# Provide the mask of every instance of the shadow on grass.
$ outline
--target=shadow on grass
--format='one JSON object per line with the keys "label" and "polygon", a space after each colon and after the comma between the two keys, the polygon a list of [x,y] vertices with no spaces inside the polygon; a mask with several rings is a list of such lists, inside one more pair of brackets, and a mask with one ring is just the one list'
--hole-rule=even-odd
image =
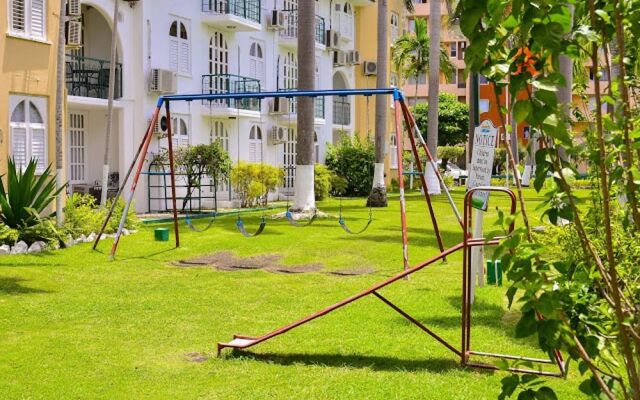
{"label": "shadow on grass", "polygon": [[334,354],[314,354],[292,353],[287,354],[265,353],[255,353],[247,351],[234,350],[226,358],[231,359],[240,359],[264,362],[286,366],[297,365],[324,366],[338,368],[351,368],[370,369],[375,371],[416,372],[422,371],[440,374],[457,369],[463,369],[454,358],[403,359],[395,357],[360,355],[352,354],[348,355]]}
{"label": "shadow on grass", "polygon": [[[123,256],[116,254],[114,261],[119,260],[132,260],[136,259],[153,260],[152,257],[171,252],[177,250],[176,246],[166,249],[157,251],[149,254],[137,256]],[[107,256],[110,254],[110,249],[106,252],[99,248],[92,250],[100,254]]]}
{"label": "shadow on grass", "polygon": [[50,291],[34,288],[24,287],[21,283],[27,281],[27,280],[21,278],[7,277],[0,277],[0,293],[12,295],[25,294],[37,294],[52,293]]}

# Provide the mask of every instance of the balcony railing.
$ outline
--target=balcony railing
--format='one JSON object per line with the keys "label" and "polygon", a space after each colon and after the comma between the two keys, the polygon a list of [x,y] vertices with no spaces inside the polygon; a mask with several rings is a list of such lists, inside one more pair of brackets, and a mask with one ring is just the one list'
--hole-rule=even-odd
{"label": "balcony railing", "polygon": [[[285,27],[280,33],[280,37],[284,38],[289,39],[297,38],[298,34],[298,14],[297,10],[283,10],[285,17]],[[325,35],[326,27],[324,18],[316,15],[315,18],[315,41],[320,44],[325,45]]]}
{"label": "balcony railing", "polygon": [[260,0],[202,0],[202,12],[214,14],[230,14],[241,17],[245,19],[259,23],[261,22],[261,4]]}
{"label": "balcony railing", "polygon": [[[109,90],[110,61],[67,54],[65,71],[66,77],[66,86],[69,95],[76,96],[103,99],[107,99]],[[122,63],[116,63],[116,73],[114,99],[122,98]]]}
{"label": "balcony railing", "polygon": [[[230,74],[220,74],[216,75],[202,75],[202,94],[209,94],[232,93],[255,92],[260,92],[260,82],[258,79]],[[203,105],[211,105],[212,107],[233,108],[255,111],[260,111],[260,99],[219,99],[217,100],[203,100]]]}
{"label": "balcony railing", "polygon": [[348,98],[336,97],[333,102],[333,125],[350,125],[351,121],[351,105]]}

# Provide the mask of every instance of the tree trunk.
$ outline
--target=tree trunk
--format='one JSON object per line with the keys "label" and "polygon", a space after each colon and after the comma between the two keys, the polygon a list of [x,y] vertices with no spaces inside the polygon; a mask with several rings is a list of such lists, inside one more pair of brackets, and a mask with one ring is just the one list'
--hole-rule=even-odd
{"label": "tree trunk", "polygon": [[113,24],[111,42],[110,67],[109,74],[108,101],[107,120],[103,164],[102,187],[100,206],[105,208],[107,199],[109,175],[110,140],[113,127],[113,104],[115,93],[116,79],[117,45],[117,37],[119,0],[114,0],[114,9]]}
{"label": "tree trunk", "polygon": [[[438,130],[439,129],[438,120],[439,101],[438,97],[439,91],[440,67],[440,56],[439,58],[441,44],[440,40],[441,20],[441,3],[439,0],[429,1],[429,13],[428,28],[430,40],[429,52],[430,56],[429,63],[429,85],[428,89],[429,99],[427,141],[427,145],[432,155],[437,158]],[[429,194],[441,194],[441,189],[437,176],[430,164],[427,164],[427,173],[426,175]]]}
{"label": "tree trunk", "polygon": [[[366,205],[373,207],[387,207],[387,198],[386,187],[384,178],[385,162],[385,152],[387,132],[387,114],[389,110],[388,99],[387,95],[376,95],[375,112],[375,163],[374,176],[372,190]],[[376,78],[376,88],[386,88],[388,84],[389,45],[387,39],[389,21],[388,20],[388,0],[378,0],[377,31],[377,62],[378,70]]]}
{"label": "tree trunk", "polygon": [[[60,0],[57,62],[57,79],[55,113],[55,135],[56,157],[56,187],[59,191],[64,185],[63,150],[63,135],[64,107],[65,75],[65,57],[66,39],[65,30],[66,0]],[[63,203],[64,193],[60,193],[56,198],[56,225],[61,227],[64,222]]]}
{"label": "tree trunk", "polygon": [[[297,145],[295,191],[295,196],[293,209],[297,211],[306,211],[315,209],[314,178],[314,102],[312,97],[297,97]],[[315,83],[315,41],[315,2],[306,0],[299,3],[298,10],[298,90],[313,90]]]}
{"label": "tree trunk", "polygon": [[[561,55],[559,58],[559,71],[562,76],[564,76],[566,82],[564,86],[559,87],[557,96],[559,101],[563,106],[563,110],[565,115],[570,119],[570,113],[572,102],[573,70],[573,62],[571,58],[565,55]],[[567,157],[563,147],[558,147],[558,155],[565,161]],[[574,8],[574,4],[569,4],[568,6],[571,17],[571,27],[573,26]],[[571,129],[570,123],[569,121],[567,129]]]}

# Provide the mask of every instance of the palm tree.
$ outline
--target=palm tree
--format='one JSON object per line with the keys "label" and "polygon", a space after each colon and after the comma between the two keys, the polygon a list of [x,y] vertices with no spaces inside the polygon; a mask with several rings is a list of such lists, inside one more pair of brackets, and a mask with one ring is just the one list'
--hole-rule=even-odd
{"label": "palm tree", "polygon": [[[367,206],[378,207],[387,207],[387,196],[384,178],[385,147],[387,132],[388,95],[377,95],[375,105],[375,161],[374,176],[372,190],[367,202]],[[388,25],[390,24],[387,0],[378,0],[377,31],[377,65],[376,88],[384,88],[388,87],[389,61]],[[412,0],[403,0],[404,8],[411,13],[414,9]]]}
{"label": "palm tree", "polygon": [[[314,100],[309,97],[298,97],[297,102],[297,144],[296,167],[294,210],[303,211],[315,209],[314,178]],[[315,85],[315,1],[300,1],[298,7],[298,83],[298,90],[313,90]]]}
{"label": "palm tree", "polygon": [[[418,84],[420,75],[430,73],[430,47],[431,41],[427,33],[427,25],[425,19],[418,17],[415,21],[415,32],[406,33],[395,42],[392,49],[392,60],[395,70],[402,79],[412,76],[415,80],[415,93],[414,98],[417,104],[418,92]],[[455,67],[450,60],[447,50],[441,46],[439,50],[439,59],[441,71],[447,77],[452,76]]]}
{"label": "palm tree", "polygon": [[64,110],[65,70],[65,55],[66,39],[65,30],[66,0],[60,0],[59,23],[57,58],[57,79],[55,111],[55,134],[56,156],[56,189],[59,194],[56,198],[56,222],[59,227],[64,223],[63,205],[63,196],[60,192],[65,184],[63,181],[64,176],[63,171],[63,132]]}
{"label": "palm tree", "polygon": [[102,188],[100,206],[106,207],[109,176],[110,141],[113,125],[113,105],[115,90],[115,77],[117,57],[117,37],[119,0],[114,0],[114,8],[113,25],[111,41],[110,67],[109,74],[108,101],[107,120],[103,164]]}
{"label": "palm tree", "polygon": [[[432,155],[437,155],[438,131],[438,118],[439,102],[438,98],[440,79],[440,57],[434,57],[431,61],[429,70],[428,81],[428,93],[429,103],[428,116],[427,145]],[[441,47],[440,32],[442,27],[441,20],[441,0],[431,0],[429,4],[429,24],[428,28],[430,40],[429,47],[430,54],[434,54],[438,52]],[[436,173],[433,169],[430,164],[427,164],[426,177],[429,194],[441,194],[440,185]]]}

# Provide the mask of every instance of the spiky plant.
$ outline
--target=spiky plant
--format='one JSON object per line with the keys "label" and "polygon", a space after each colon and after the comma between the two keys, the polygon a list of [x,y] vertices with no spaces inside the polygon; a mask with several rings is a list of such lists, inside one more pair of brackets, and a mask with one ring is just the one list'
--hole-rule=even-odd
{"label": "spiky plant", "polygon": [[56,190],[56,182],[51,173],[51,165],[49,165],[43,173],[38,176],[36,174],[37,160],[32,159],[24,170],[17,169],[14,161],[11,158],[8,162],[8,172],[6,176],[6,188],[4,181],[4,176],[0,177],[0,221],[11,228],[25,228],[35,225],[40,221],[39,217],[61,192],[65,189],[66,185]]}

